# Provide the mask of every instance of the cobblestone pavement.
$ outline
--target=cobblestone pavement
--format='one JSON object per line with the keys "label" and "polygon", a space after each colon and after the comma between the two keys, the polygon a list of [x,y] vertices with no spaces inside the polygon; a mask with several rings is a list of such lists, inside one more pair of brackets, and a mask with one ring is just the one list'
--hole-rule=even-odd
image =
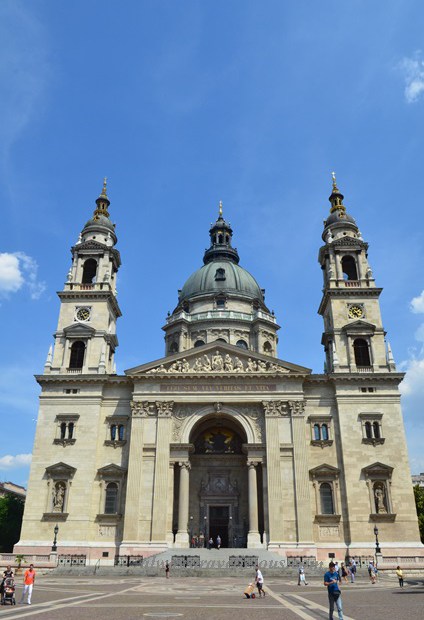
{"label": "cobblestone pavement", "polygon": [[[234,620],[234,612],[244,620],[328,620],[328,607],[326,590],[318,580],[311,580],[307,586],[298,587],[296,581],[286,578],[265,579],[266,598],[251,600],[242,597],[246,582],[239,578],[208,579],[204,578],[179,579],[120,577],[115,579],[98,577],[56,577],[39,575],[33,592],[32,605],[0,606],[0,616],[6,618],[38,618],[42,620],[140,620],[172,618],[183,620]],[[424,618],[424,580],[406,581],[403,591],[398,586],[397,580],[387,578],[374,585],[364,580],[351,584],[345,584],[342,589],[344,620],[408,620]],[[21,587],[17,581],[17,603],[20,599]]]}

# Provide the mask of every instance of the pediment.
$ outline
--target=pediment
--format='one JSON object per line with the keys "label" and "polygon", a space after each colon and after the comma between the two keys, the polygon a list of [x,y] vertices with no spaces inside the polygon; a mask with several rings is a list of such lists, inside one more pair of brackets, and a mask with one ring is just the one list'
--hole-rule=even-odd
{"label": "pediment", "polygon": [[233,374],[246,376],[262,374],[269,375],[282,375],[299,374],[306,375],[311,373],[310,369],[254,352],[221,342],[213,342],[190,350],[174,354],[125,371],[128,376],[135,376],[148,374],[169,375],[192,375],[203,374],[222,375]]}
{"label": "pediment", "polygon": [[338,477],[340,473],[340,469],[337,468],[328,464],[324,463],[324,464],[314,468],[309,471],[310,475],[313,479],[322,479],[324,478],[333,479]]}
{"label": "pediment", "polygon": [[367,478],[390,478],[393,471],[393,467],[384,464],[380,462],[376,462],[371,465],[362,468],[362,471]]}
{"label": "pediment", "polygon": [[342,327],[342,331],[351,332],[363,333],[367,333],[374,332],[376,328],[374,324],[368,322],[363,320],[356,320]]}
{"label": "pediment", "polygon": [[49,477],[58,478],[63,478],[68,479],[73,477],[77,469],[63,462],[59,462],[47,467],[45,471]]}
{"label": "pediment", "polygon": [[102,478],[121,478],[125,475],[127,470],[115,464],[111,463],[97,470],[97,474]]}
{"label": "pediment", "polygon": [[84,323],[76,322],[64,328],[63,331],[66,337],[77,338],[91,338],[95,332],[94,328]]}

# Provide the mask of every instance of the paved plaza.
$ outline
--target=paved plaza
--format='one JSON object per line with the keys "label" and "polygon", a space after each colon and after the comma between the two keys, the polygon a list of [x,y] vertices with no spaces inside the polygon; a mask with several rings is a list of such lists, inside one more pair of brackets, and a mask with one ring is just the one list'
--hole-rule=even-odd
{"label": "paved plaza", "polygon": [[[7,618],[22,618],[35,616],[41,620],[106,620],[162,618],[174,618],[184,620],[234,620],[234,612],[245,620],[300,620],[328,619],[328,613],[326,588],[316,579],[310,580],[308,586],[298,587],[294,578],[265,578],[266,598],[250,600],[243,597],[246,580],[226,577],[221,579],[193,578],[178,578],[120,577],[116,578],[45,576],[39,574],[33,594],[32,606],[22,605],[0,607],[0,616]],[[387,577],[375,585],[371,585],[365,578],[354,584],[345,584],[342,589],[345,620],[415,620],[423,617],[424,583],[422,579],[407,579],[403,591],[398,586],[397,579]],[[20,598],[21,587],[17,579],[17,602]]]}

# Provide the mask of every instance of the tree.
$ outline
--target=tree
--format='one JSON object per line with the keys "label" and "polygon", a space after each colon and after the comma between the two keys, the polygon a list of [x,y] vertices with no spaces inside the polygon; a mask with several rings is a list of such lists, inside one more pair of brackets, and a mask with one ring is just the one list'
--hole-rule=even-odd
{"label": "tree", "polygon": [[414,492],[417,512],[420,532],[421,540],[424,544],[424,489],[418,485],[414,485]]}
{"label": "tree", "polygon": [[14,544],[18,542],[20,536],[24,507],[24,500],[9,494],[6,495],[0,498],[0,551],[8,553],[13,551]]}

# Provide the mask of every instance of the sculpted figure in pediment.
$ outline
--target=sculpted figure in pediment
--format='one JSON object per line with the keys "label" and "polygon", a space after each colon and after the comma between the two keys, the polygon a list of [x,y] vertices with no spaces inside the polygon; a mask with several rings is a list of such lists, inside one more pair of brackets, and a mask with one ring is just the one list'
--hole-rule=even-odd
{"label": "sculpted figure in pediment", "polygon": [[201,358],[196,358],[193,365],[193,371],[196,372],[202,372],[203,370],[203,364]]}
{"label": "sculpted figure in pediment", "polygon": [[205,372],[210,372],[212,369],[211,363],[208,356],[205,354],[203,357],[203,358],[202,370]]}
{"label": "sculpted figure in pediment", "polygon": [[218,350],[212,358],[212,370],[217,371],[222,371],[224,366],[224,360]]}
{"label": "sculpted figure in pediment", "polygon": [[229,354],[226,354],[224,361],[224,370],[228,372],[233,372],[234,367],[233,366],[233,362]]}
{"label": "sculpted figure in pediment", "polygon": [[244,371],[244,367],[242,362],[239,357],[236,356],[234,359],[234,372],[242,372]]}
{"label": "sculpted figure in pediment", "polygon": [[255,361],[250,358],[248,358],[246,370],[246,372],[256,372],[257,370],[257,365]]}

